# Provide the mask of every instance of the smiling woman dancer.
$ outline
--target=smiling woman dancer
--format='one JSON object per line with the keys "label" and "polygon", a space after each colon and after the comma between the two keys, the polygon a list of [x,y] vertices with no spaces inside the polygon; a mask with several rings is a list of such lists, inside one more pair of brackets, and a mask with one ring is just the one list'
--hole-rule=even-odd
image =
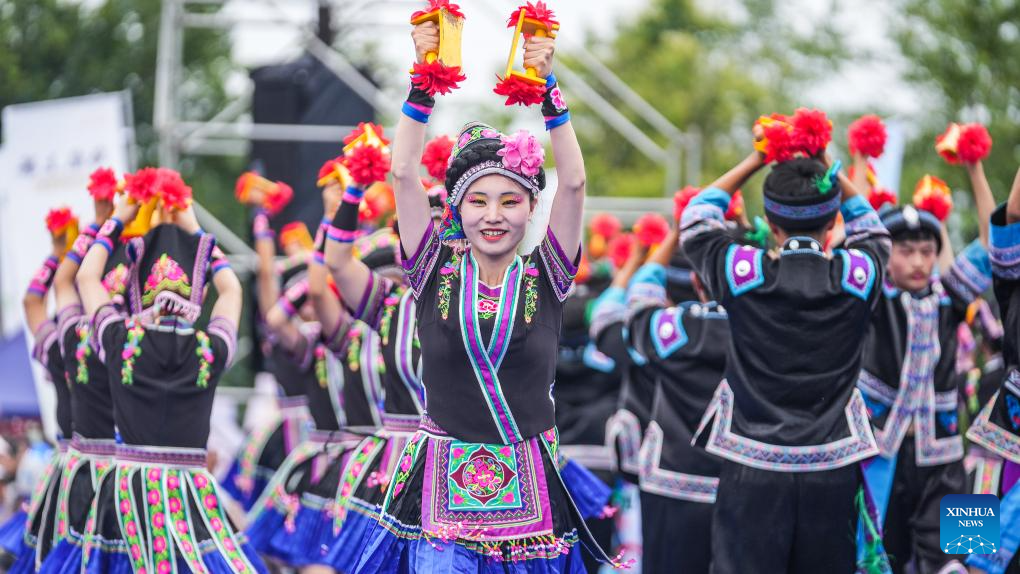
{"label": "smiling woman dancer", "polygon": [[[447,205],[438,230],[431,219],[428,198],[420,182],[418,168],[433,98],[412,88],[397,128],[393,152],[393,174],[405,271],[416,300],[426,402],[420,430],[413,436],[390,483],[378,525],[368,538],[358,572],[583,572],[581,554],[575,547],[580,534],[590,539],[555,464],[558,440],[550,391],[554,378],[563,302],[574,278],[579,254],[585,175],[581,151],[551,70],[555,42],[532,36],[525,46],[524,63],[549,80],[543,110],[558,170],[558,183],[549,227],[540,246],[523,256],[517,253],[545,182],[543,147],[525,131],[508,136],[480,123],[468,124],[457,139],[446,175]],[[413,33],[419,62],[438,47],[439,33],[433,24],[422,24]]]}

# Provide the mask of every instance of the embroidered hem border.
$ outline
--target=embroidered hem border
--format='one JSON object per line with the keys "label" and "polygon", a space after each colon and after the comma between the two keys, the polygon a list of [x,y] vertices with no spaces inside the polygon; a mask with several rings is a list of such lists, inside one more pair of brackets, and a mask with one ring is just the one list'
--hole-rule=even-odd
{"label": "embroidered hem border", "polygon": [[715,503],[719,481],[718,477],[689,474],[665,469],[661,465],[661,456],[663,445],[664,433],[662,429],[655,421],[651,421],[647,430],[641,452],[640,488],[644,491],[675,499],[706,503]]}
{"label": "embroidered hem border", "polygon": [[824,444],[805,446],[785,446],[772,444],[737,435],[731,429],[733,413],[733,393],[727,381],[723,380],[718,387],[693,439],[692,444],[696,441],[708,423],[714,420],[706,448],[708,452],[750,467],[779,472],[810,472],[840,468],[873,456],[879,453],[867,414],[863,397],[858,389],[854,389],[850,400],[844,409],[850,433],[848,437]]}

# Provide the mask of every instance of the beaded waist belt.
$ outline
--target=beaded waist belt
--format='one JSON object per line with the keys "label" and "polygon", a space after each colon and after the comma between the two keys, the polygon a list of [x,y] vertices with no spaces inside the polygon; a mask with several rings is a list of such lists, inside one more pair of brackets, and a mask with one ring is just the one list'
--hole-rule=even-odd
{"label": "beaded waist belt", "polygon": [[117,446],[114,439],[91,439],[75,434],[71,440],[70,447],[82,454],[98,457],[111,457],[116,454]]}
{"label": "beaded waist belt", "polygon": [[409,415],[391,414],[383,413],[381,417],[384,429],[388,431],[395,432],[413,433],[420,428],[422,417],[418,415]]}
{"label": "beaded waist belt", "polygon": [[207,451],[203,449],[176,447],[166,447],[135,445],[117,445],[115,455],[118,463],[137,463],[149,465],[157,465],[193,468],[198,467],[205,468],[207,463]]}

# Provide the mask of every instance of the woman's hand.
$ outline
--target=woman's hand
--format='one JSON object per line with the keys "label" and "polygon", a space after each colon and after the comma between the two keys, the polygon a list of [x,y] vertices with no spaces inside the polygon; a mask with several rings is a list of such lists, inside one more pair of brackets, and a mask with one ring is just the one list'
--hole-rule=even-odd
{"label": "woman's hand", "polygon": [[113,214],[122,224],[126,225],[135,219],[140,209],[140,205],[126,196],[122,196],[122,198],[115,208]]}
{"label": "woman's hand", "polygon": [[412,36],[415,46],[417,61],[420,63],[425,63],[427,53],[437,53],[439,49],[440,34],[438,27],[435,22],[426,22],[416,26],[412,31]]}
{"label": "woman's hand", "polygon": [[324,188],[322,193],[324,212],[324,217],[328,220],[332,221],[337,211],[342,198],[343,190],[339,184],[335,183],[331,183]]}
{"label": "woman's hand", "polygon": [[192,234],[198,233],[202,229],[198,222],[193,206],[189,205],[186,209],[174,211],[172,215],[173,223],[186,232]]}
{"label": "woman's hand", "polygon": [[547,78],[552,72],[552,67],[555,50],[555,39],[548,37],[542,37],[532,36],[526,40],[523,64],[526,69],[532,68],[536,70],[538,77],[543,78]]}
{"label": "woman's hand", "polygon": [[114,213],[114,204],[112,200],[95,200],[94,205],[95,223],[101,225]]}

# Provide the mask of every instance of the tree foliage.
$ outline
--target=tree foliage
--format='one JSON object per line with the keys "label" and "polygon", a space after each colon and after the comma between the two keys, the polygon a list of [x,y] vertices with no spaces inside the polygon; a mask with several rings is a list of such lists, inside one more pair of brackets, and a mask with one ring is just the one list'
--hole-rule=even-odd
{"label": "tree foliage", "polygon": [[1020,57],[1020,3],[1015,0],[899,0],[898,5],[903,15],[894,26],[895,37],[908,64],[907,79],[931,102],[913,119],[919,127],[919,134],[908,147],[905,159],[903,188],[908,192],[924,173],[937,174],[954,186],[970,187],[962,169],[946,166],[933,150],[934,138],[950,121],[981,122],[987,126],[994,140],[994,146],[985,167],[993,192],[1000,201],[1006,199],[1020,160]]}
{"label": "tree foliage", "polygon": [[[142,166],[157,164],[157,136],[152,127],[155,89],[156,62],[161,0],[106,0],[98,5],[60,0],[0,0],[0,108],[10,104],[123,90],[130,92],[134,119],[138,163]],[[188,103],[181,111],[185,119],[206,119],[221,108],[227,100],[223,81],[235,68],[231,61],[229,39],[220,30],[189,30],[185,37],[183,56],[185,72],[177,90]],[[198,200],[239,229],[242,224],[231,198],[233,178],[243,165],[241,158],[216,158],[191,159],[181,166],[186,180],[192,185]],[[212,10],[216,6],[191,6],[189,11]]]}
{"label": "tree foliage", "polygon": [[[806,103],[797,100],[797,89],[827,71],[832,63],[844,57],[840,36],[823,26],[806,33],[796,33],[776,2],[768,0],[746,0],[735,3],[741,10],[711,13],[695,0],[651,0],[650,5],[630,22],[622,24],[613,40],[604,46],[591,42],[591,48],[618,76],[683,131],[700,134],[702,154],[701,185],[711,180],[749,151],[750,127],[759,115],[779,111],[791,112],[794,106]],[[644,156],[587,110],[574,114],[586,157],[590,188],[595,195],[661,196],[665,174],[662,167]],[[626,114],[651,136],[655,131],[631,114]],[[573,108],[584,110],[584,102],[570,101]],[[598,78],[588,78],[597,86]],[[660,145],[666,140],[655,136]]]}

